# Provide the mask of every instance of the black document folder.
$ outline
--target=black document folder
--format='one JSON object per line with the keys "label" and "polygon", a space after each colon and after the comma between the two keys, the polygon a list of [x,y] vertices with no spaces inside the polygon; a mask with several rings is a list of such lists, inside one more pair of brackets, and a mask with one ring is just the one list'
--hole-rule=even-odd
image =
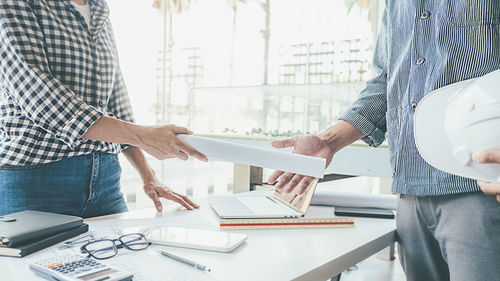
{"label": "black document folder", "polygon": [[83,223],[83,219],[79,217],[59,214],[28,210],[4,216],[2,220],[0,220],[0,247],[16,247],[30,241],[35,241],[41,238],[56,234],[81,226]]}
{"label": "black document folder", "polygon": [[38,239],[27,241],[15,247],[0,247],[0,255],[7,256],[18,257],[22,257],[53,245],[88,231],[89,226],[87,224],[83,224],[79,226],[56,234],[52,234],[48,236],[41,237]]}
{"label": "black document folder", "polygon": [[335,207],[335,212],[334,210],[335,215],[340,216],[361,217],[382,218],[389,219],[393,219],[395,216],[392,210],[387,209],[371,208],[344,207]]}

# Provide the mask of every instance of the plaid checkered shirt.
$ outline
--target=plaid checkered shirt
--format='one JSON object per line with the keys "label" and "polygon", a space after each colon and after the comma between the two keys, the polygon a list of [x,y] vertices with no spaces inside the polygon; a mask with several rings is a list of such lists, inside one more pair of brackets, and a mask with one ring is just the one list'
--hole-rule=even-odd
{"label": "plaid checkered shirt", "polygon": [[52,162],[68,157],[87,154],[97,151],[112,153],[118,153],[127,146],[112,143],[81,139],[86,131],[102,116],[109,116],[130,122],[134,121],[130,103],[119,65],[114,38],[109,18],[109,9],[104,0],[89,0],[91,8],[91,26],[87,26],[84,19],[68,0],[0,0],[0,166],[11,165],[24,166]]}

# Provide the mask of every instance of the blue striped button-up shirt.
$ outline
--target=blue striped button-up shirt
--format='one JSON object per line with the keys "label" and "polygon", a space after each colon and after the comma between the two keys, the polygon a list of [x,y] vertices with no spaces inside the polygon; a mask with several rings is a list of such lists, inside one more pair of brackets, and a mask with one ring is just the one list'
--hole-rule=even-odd
{"label": "blue striped button-up shirt", "polygon": [[432,167],[421,158],[416,147],[413,132],[413,120],[414,108],[425,95],[436,89],[455,82],[481,76],[500,68],[500,0],[480,0],[476,1],[460,0],[432,1],[387,1],[381,30],[377,42],[374,60],[374,66],[377,76],[369,81],[357,100],[353,104],[341,117],[367,135],[364,139],[369,145],[378,146],[387,137],[389,143],[393,173],[393,192],[423,196],[451,194],[480,190],[475,181],[446,173]]}

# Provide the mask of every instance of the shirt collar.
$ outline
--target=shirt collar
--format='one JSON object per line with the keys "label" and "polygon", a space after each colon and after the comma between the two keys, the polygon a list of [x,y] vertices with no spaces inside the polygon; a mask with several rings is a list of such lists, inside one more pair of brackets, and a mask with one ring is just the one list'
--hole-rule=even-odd
{"label": "shirt collar", "polygon": [[[91,21],[91,26],[88,27],[91,34],[93,38],[95,38],[105,23],[108,19],[109,15],[109,8],[105,0],[88,0],[90,5]],[[75,8],[71,2],[73,0],[64,0],[65,3],[68,9],[69,9],[74,13],[78,12]]]}
{"label": "shirt collar", "polygon": [[91,26],[92,24],[91,31],[92,34],[94,38],[95,37],[101,29],[102,27],[108,19],[109,15],[109,8],[105,0],[88,0],[90,4],[91,10]]}

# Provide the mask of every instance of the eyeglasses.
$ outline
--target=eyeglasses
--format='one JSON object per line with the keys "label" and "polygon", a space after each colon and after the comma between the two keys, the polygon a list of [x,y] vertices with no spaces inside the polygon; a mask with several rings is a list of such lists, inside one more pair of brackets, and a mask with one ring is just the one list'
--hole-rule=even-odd
{"label": "eyeglasses", "polygon": [[148,248],[151,244],[142,233],[133,233],[121,236],[117,239],[104,239],[90,242],[84,245],[80,249],[82,253],[87,254],[91,257],[101,260],[110,258],[114,256],[118,253],[118,249],[124,248],[135,251],[139,251]]}

